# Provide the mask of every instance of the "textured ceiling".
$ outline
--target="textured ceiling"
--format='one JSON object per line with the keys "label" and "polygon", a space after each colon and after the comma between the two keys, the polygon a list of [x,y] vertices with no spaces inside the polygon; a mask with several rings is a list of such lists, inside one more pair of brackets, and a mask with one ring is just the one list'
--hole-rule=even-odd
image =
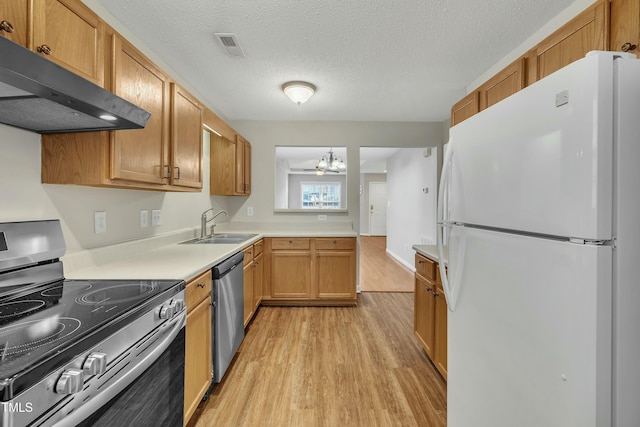
{"label": "textured ceiling", "polygon": [[[96,0],[118,20],[166,62],[197,91],[199,97],[228,120],[442,121],[449,116],[450,106],[466,93],[465,87],[570,4],[572,0],[228,0],[154,1]],[[287,99],[281,90],[281,84],[291,80],[305,80],[317,85],[317,93],[305,104],[298,106]],[[235,33],[246,58],[229,57],[213,33]]]}

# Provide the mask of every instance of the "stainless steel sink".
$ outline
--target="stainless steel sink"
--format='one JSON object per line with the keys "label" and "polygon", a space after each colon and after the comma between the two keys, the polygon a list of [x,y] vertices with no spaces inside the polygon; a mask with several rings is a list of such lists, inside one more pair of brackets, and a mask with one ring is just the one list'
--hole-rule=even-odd
{"label": "stainless steel sink", "polygon": [[258,235],[256,234],[228,233],[223,233],[221,234],[216,234],[202,238],[197,238],[186,241],[180,243],[185,244],[240,244]]}

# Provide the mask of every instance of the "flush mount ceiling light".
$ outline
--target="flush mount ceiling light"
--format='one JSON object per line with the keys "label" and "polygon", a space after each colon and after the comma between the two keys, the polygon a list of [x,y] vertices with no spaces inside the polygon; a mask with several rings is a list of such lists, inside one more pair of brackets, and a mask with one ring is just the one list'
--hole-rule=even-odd
{"label": "flush mount ceiling light", "polygon": [[346,166],[342,158],[334,154],[331,147],[330,151],[323,155],[316,167],[316,175],[322,175],[326,172],[330,172],[339,173],[346,170]]}
{"label": "flush mount ceiling light", "polygon": [[312,84],[307,82],[301,81],[292,81],[286,83],[282,85],[282,89],[287,96],[295,103],[299,105],[308,101],[311,96],[315,93],[316,87]]}

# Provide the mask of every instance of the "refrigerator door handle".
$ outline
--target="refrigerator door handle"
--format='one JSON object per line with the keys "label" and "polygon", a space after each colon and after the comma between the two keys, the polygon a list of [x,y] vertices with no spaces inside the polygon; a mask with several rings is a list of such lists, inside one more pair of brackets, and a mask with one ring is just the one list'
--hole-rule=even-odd
{"label": "refrigerator door handle", "polygon": [[455,311],[455,302],[451,291],[450,284],[445,266],[444,258],[444,235],[445,229],[450,230],[452,223],[445,218],[445,212],[448,212],[449,192],[449,182],[451,174],[450,166],[452,159],[452,155],[454,147],[453,141],[449,141],[447,149],[444,158],[438,194],[436,238],[439,257],[440,262],[438,263],[444,292],[448,308],[451,312]]}

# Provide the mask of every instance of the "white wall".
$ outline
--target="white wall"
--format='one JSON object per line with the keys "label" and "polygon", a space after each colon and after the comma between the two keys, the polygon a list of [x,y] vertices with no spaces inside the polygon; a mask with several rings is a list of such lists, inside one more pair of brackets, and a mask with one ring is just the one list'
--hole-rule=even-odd
{"label": "white wall", "polygon": [[[394,146],[405,147],[425,147],[443,144],[443,123],[411,122],[331,122],[283,121],[231,121],[229,124],[252,143],[252,194],[247,198],[230,199],[228,203],[233,214],[232,221],[300,222],[316,220],[318,214],[306,213],[282,213],[273,211],[275,196],[275,147],[284,145],[299,146],[347,146],[347,198],[348,204],[346,213],[335,213],[327,212],[328,220],[337,220],[352,221],[355,230],[359,231],[360,217],[359,194],[359,150],[360,146],[381,147],[389,147],[392,140]],[[254,216],[249,218],[246,214],[247,207],[254,207]]]}
{"label": "white wall", "polygon": [[[204,187],[201,193],[169,193],[135,190],[86,187],[82,186],[40,184],[41,154],[40,135],[0,124],[0,222],[48,219],[61,219],[68,252],[153,236],[190,227],[199,227],[200,213],[208,208],[223,209],[227,207],[226,198],[209,196],[209,134],[204,132]],[[162,225],[155,227],[139,228],[139,210],[161,209]],[[107,233],[93,234],[93,211],[107,211]]]}
{"label": "white wall", "polygon": [[[435,240],[435,222],[437,191],[436,191],[438,148],[433,146],[430,157],[423,157],[424,149],[405,149],[399,151],[387,160],[387,192],[389,203],[387,211],[387,252],[406,265],[411,268],[414,261],[414,252],[411,246],[415,244],[430,243]],[[423,192],[424,188],[428,188],[428,193]]]}

